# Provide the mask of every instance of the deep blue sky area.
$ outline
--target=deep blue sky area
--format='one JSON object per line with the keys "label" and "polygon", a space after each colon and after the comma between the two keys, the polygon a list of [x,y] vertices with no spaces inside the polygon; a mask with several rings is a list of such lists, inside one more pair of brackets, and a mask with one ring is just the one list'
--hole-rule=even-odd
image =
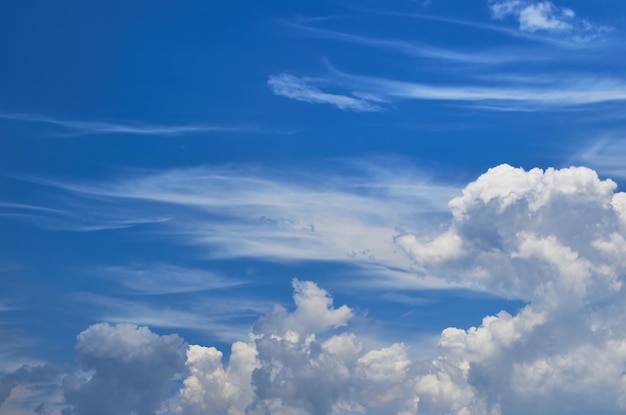
{"label": "deep blue sky area", "polygon": [[[601,414],[625,409],[613,377],[590,364],[569,370],[566,356],[605,354],[606,361],[626,362],[618,344],[626,338],[608,314],[626,312],[621,297],[626,209],[619,193],[625,186],[626,6],[621,0],[584,0],[202,1],[22,1],[0,3],[0,377],[0,414],[97,415],[95,407],[107,414],[200,414],[208,406],[218,414],[403,414],[516,415],[537,398],[556,413],[566,410],[557,401],[513,379],[528,379],[559,396],[583,398],[559,379],[559,370],[591,381],[581,384],[607,391],[602,405],[590,398],[579,409]],[[155,380],[145,406],[111,398],[118,380],[99,373],[98,358],[117,359],[105,346],[136,349],[143,326],[160,336],[176,333],[186,342],[175,351],[183,354],[190,343],[222,350],[226,378],[243,388],[221,400],[186,393],[196,363],[189,351],[177,370],[160,372],[171,395],[163,395]],[[281,360],[262,341],[300,342],[311,358],[330,351],[346,329],[360,339],[348,386],[336,386],[336,395],[285,396],[261,382],[266,356]],[[257,359],[244,383],[228,369],[231,343],[248,342]],[[90,333],[98,332],[102,348],[89,349]],[[118,375],[135,368],[121,357]],[[414,380],[390,381],[397,369]],[[350,306],[350,323],[344,320],[342,305]],[[394,370],[373,364],[394,361]],[[310,349],[312,332],[321,344]]]}

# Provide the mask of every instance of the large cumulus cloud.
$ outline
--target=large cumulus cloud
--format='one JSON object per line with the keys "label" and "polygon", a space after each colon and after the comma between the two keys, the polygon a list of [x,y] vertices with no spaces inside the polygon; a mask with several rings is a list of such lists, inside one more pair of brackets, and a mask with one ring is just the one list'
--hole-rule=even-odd
{"label": "large cumulus cloud", "polygon": [[[626,216],[626,195],[616,192],[615,182],[600,179],[593,170],[582,168],[524,170],[505,165],[491,169],[463,189],[462,195],[450,201],[452,221],[442,233],[426,235],[418,231],[397,236],[396,243],[414,262],[420,273],[475,289],[524,300],[527,304],[514,315],[503,311],[485,318],[474,328],[447,328],[441,332],[438,357],[429,362],[410,361],[405,344],[400,343],[376,350],[364,350],[362,340],[344,328],[354,312],[344,306],[335,309],[328,294],[311,282],[294,282],[296,309],[291,313],[277,306],[255,325],[250,342],[234,344],[230,365],[223,368],[221,354],[214,349],[190,349],[187,364],[192,374],[181,391],[181,413],[249,414],[414,414],[487,415],[541,413],[620,413],[626,409],[626,375],[626,329],[621,322],[626,316],[623,292]],[[203,355],[202,365],[196,356]]]}
{"label": "large cumulus cloud", "polygon": [[[336,307],[329,293],[312,282],[293,280],[295,308],[291,311],[277,305],[256,322],[247,342],[233,343],[229,360],[217,348],[186,344],[176,335],[160,336],[143,327],[126,324],[112,325],[104,323],[92,326],[77,337],[84,376],[67,376],[63,385],[70,415],[94,414],[265,415],[320,415],[377,414],[462,415],[583,414],[614,414],[626,412],[626,300],[623,286],[626,263],[626,194],[617,192],[615,182],[600,179],[592,169],[580,168],[524,170],[505,165],[491,169],[464,188],[460,196],[450,201],[451,221],[442,232],[428,235],[418,229],[397,236],[394,243],[411,258],[419,275],[523,301],[526,305],[513,314],[503,311],[483,318],[475,327],[445,328],[440,335],[437,356],[430,361],[411,360],[408,344],[398,343],[372,350],[348,328],[355,312],[346,305]],[[168,388],[168,381],[182,373],[179,387]]]}
{"label": "large cumulus cloud", "polygon": [[426,273],[431,273],[479,289],[526,300],[529,304],[514,316],[504,312],[485,318],[480,326],[466,330],[451,328],[444,330],[440,339],[440,355],[432,364],[431,372],[418,380],[415,390],[424,413],[479,414],[568,413],[612,413],[624,410],[626,329],[622,325],[625,303],[622,289],[624,277],[624,194],[615,192],[616,184],[609,180],[600,180],[595,172],[586,168],[524,170],[503,165],[492,169],[467,186],[460,197],[453,199],[449,205],[454,217],[450,226],[443,234],[426,236],[415,233],[398,236],[397,242]]}
{"label": "large cumulus cloud", "polygon": [[334,329],[347,325],[353,313],[346,305],[335,308],[329,294],[312,282],[293,280],[295,309],[291,312],[277,306],[260,319],[254,326],[249,343],[238,342],[233,345],[228,368],[222,366],[222,353],[213,348],[195,346],[189,347],[187,363],[190,373],[181,390],[181,406],[177,412],[187,414],[301,414],[362,413],[366,406],[380,407],[406,396],[405,381],[410,363],[403,344],[396,344],[386,348],[363,353],[363,346],[353,333],[328,333]]}
{"label": "large cumulus cloud", "polygon": [[101,323],[92,326],[79,334],[77,344],[82,368],[86,373],[86,380],[72,374],[63,379],[63,387],[66,400],[71,406],[64,410],[63,415],[151,415],[162,409],[165,402],[169,396],[168,383],[174,375],[183,371],[186,347],[180,337],[176,335],[160,336],[147,328],[128,324],[111,325],[107,323]]}

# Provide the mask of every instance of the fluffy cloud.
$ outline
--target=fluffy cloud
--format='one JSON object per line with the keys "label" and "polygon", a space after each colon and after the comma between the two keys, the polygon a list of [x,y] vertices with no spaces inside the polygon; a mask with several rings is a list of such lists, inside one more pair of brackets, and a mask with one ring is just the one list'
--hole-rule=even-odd
{"label": "fluffy cloud", "polygon": [[245,409],[253,401],[253,391],[251,381],[251,373],[257,366],[256,357],[257,353],[254,345],[238,342],[233,344],[228,369],[225,370],[222,362],[223,354],[213,347],[206,347],[194,345],[188,349],[186,364],[190,373],[184,381],[184,386],[180,391],[182,406],[177,408],[177,413],[194,414],[204,414],[208,413],[236,415],[245,413]]}
{"label": "fluffy cloud", "polygon": [[577,17],[575,12],[571,9],[566,7],[558,7],[550,1],[510,0],[490,0],[489,3],[492,15],[496,19],[501,20],[510,17],[515,18],[519,23],[520,30],[527,32],[535,32],[540,31],[556,33],[574,33],[577,40],[585,40],[609,29],[608,27],[598,26],[594,26],[586,20]]}
{"label": "fluffy cloud", "polygon": [[[396,244],[413,260],[419,272],[474,289],[523,300],[527,304],[515,313],[501,312],[486,317],[474,328],[447,328],[440,334],[437,357],[427,362],[409,359],[409,345],[398,343],[377,349],[365,349],[365,342],[347,329],[355,312],[345,305],[336,307],[329,293],[312,282],[293,280],[295,309],[276,306],[255,323],[248,342],[234,342],[228,362],[217,348],[197,345],[186,347],[178,336],[159,336],[146,329],[127,324],[112,326],[106,323],[94,325],[78,336],[82,367],[91,378],[83,380],[71,375],[64,380],[65,395],[71,407],[66,414],[138,414],[175,413],[181,415],[346,415],[350,414],[489,415],[620,413],[626,410],[626,330],[623,324],[626,313],[623,282],[626,271],[626,197],[611,180],[602,180],[589,168],[525,169],[502,165],[489,170],[464,188],[461,195],[450,201],[451,224],[439,233],[431,234],[416,231],[396,236]],[[167,383],[178,373],[185,373],[176,398],[167,394]]]}
{"label": "fluffy cloud", "polygon": [[346,326],[353,313],[346,305],[335,308],[328,293],[313,283],[293,280],[295,309],[292,313],[277,305],[254,325],[250,343],[234,343],[227,369],[222,365],[222,353],[214,348],[191,346],[187,354],[187,364],[190,374],[180,392],[181,405],[176,412],[183,414],[295,414],[308,414],[312,415],[362,413],[368,408],[380,409],[381,413],[388,413],[388,408],[396,407],[410,395],[407,378],[411,364],[403,344],[395,344],[382,349],[363,352],[363,345],[353,333],[345,332],[329,336],[328,331]]}
{"label": "fluffy cloud", "polygon": [[505,164],[491,169],[465,188],[462,196],[452,199],[449,204],[454,219],[449,229],[440,235],[426,236],[411,233],[398,236],[395,241],[413,259],[432,273],[442,275],[473,288],[490,291],[501,295],[535,301],[558,301],[562,305],[576,300],[585,301],[589,295],[613,292],[620,288],[619,267],[607,257],[619,251],[619,234],[623,225],[621,209],[624,193],[613,193],[617,185],[610,180],[600,180],[594,171],[586,168],[550,169],[544,171],[537,169],[526,171]]}
{"label": "fluffy cloud", "polygon": [[[417,381],[416,392],[423,413],[479,414],[568,413],[610,413],[624,409],[623,386],[626,381],[621,369],[626,363],[624,352],[626,330],[617,323],[623,318],[626,310],[622,290],[625,267],[621,259],[624,247],[623,193],[615,193],[616,184],[609,180],[600,180],[595,172],[586,168],[524,170],[503,165],[491,169],[465,188],[462,195],[449,203],[453,218],[450,227],[440,235],[425,236],[410,234],[398,236],[397,242],[425,271],[448,278],[475,288],[526,300],[529,304],[514,316],[504,312],[485,318],[479,327],[467,329],[448,328],[440,335],[440,356],[433,362],[430,373]],[[448,249],[432,249],[446,244]]]}
{"label": "fluffy cloud", "polygon": [[92,326],[79,334],[77,343],[82,369],[90,375],[88,379],[82,379],[74,375],[67,376],[62,382],[66,401],[72,406],[64,410],[63,415],[120,415],[125,414],[149,415],[161,410],[168,396],[168,383],[175,374],[182,372],[184,368],[185,348],[181,338],[176,335],[160,336],[146,328],[128,324],[111,325],[107,323],[101,323]]}
{"label": "fluffy cloud", "polygon": [[503,1],[493,1],[490,5],[494,18],[501,19],[511,16],[519,19],[520,29],[524,31],[533,32],[538,30],[557,31],[564,31],[573,29],[573,22],[575,15],[574,11],[568,8],[559,8],[549,1],[533,2],[518,0],[507,0]]}

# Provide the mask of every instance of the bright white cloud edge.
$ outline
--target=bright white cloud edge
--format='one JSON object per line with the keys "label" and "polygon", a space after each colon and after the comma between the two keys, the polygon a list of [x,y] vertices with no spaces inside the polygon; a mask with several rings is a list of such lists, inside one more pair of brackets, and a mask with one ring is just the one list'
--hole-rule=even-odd
{"label": "bright white cloud edge", "polygon": [[[621,373],[626,361],[626,331],[621,323],[626,316],[626,303],[622,292],[626,268],[626,194],[617,192],[615,182],[600,179],[592,169],[580,168],[523,170],[503,164],[490,170],[464,188],[462,194],[449,202],[453,218],[448,229],[427,235],[403,233],[395,240],[416,263],[442,278],[468,280],[472,285],[525,298],[529,303],[514,315],[504,312],[485,317],[479,326],[466,329],[447,327],[440,336],[438,356],[428,363],[409,359],[407,344],[399,343],[366,350],[358,337],[349,331],[354,312],[346,306],[335,307],[330,294],[312,282],[293,281],[295,309],[274,308],[254,325],[249,341],[234,343],[228,365],[222,362],[222,353],[213,347],[196,346],[180,349],[182,338],[156,335],[147,329],[128,324],[91,326],[78,337],[84,369],[96,370],[90,378],[65,381],[65,393],[75,415],[107,403],[116,414],[139,410],[145,406],[172,413],[196,415],[210,410],[217,414],[418,414],[486,415],[539,413],[610,414],[625,410],[626,377]],[[126,373],[129,363],[137,371],[126,391],[150,390],[148,401],[109,400],[117,385],[113,374],[98,373],[103,362],[120,367],[112,373]],[[183,386],[175,397],[162,392],[175,372],[184,373]],[[149,379],[143,373],[162,373]],[[129,348],[146,352],[124,353]],[[98,384],[106,386],[93,393]]]}

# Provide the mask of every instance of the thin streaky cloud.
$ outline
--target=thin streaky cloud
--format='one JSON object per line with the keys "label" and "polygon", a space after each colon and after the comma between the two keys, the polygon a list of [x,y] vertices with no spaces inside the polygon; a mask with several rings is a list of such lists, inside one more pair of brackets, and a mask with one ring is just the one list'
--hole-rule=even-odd
{"label": "thin streaky cloud", "polygon": [[220,341],[229,341],[246,340],[251,324],[242,321],[256,318],[271,307],[272,302],[268,300],[261,300],[218,297],[206,298],[200,303],[191,302],[187,299],[184,303],[173,303],[164,308],[162,304],[155,304],[142,297],[138,299],[125,299],[85,292],[75,293],[75,301],[94,307],[92,312],[98,320],[114,323],[130,323],[154,327],[174,329],[190,329],[210,334]]}
{"label": "thin streaky cloud", "polygon": [[98,269],[96,273],[106,280],[116,283],[135,294],[144,295],[155,295],[188,293],[224,289],[240,286],[248,282],[234,278],[228,278],[212,272],[204,270],[178,266],[164,263],[156,263],[154,264],[140,264],[121,266],[109,266]]}
{"label": "thin streaky cloud", "polygon": [[[401,40],[390,40],[352,34],[287,22],[285,24],[309,36],[319,38],[333,40],[366,46],[400,53],[408,56],[467,63],[496,64],[518,61],[522,59],[526,61],[528,57],[522,57],[518,54],[508,54],[502,51],[467,53],[458,52],[453,50],[434,47],[429,45]],[[534,59],[540,59],[540,57],[535,55]]]}
{"label": "thin streaky cloud", "polygon": [[606,137],[597,140],[574,156],[572,162],[579,163],[583,163],[597,170],[602,174],[615,178],[626,179],[626,166],[624,162],[626,159],[626,141],[624,138],[618,139],[614,137]]}
{"label": "thin streaky cloud", "polygon": [[[529,32],[500,25],[479,22],[471,20],[460,19],[452,17],[441,16],[419,13],[412,13],[394,12],[363,9],[358,8],[360,11],[384,16],[399,17],[422,20],[428,20],[462,26],[474,29],[497,32],[511,37],[526,40],[532,42],[541,43],[568,49],[574,49],[595,47],[600,44],[604,44],[604,39],[599,36],[587,39],[574,37],[570,38],[543,35],[535,32]],[[612,29],[608,27],[599,34],[609,33]],[[589,42],[592,38],[595,42]]]}
{"label": "thin streaky cloud", "polygon": [[37,114],[21,113],[0,113],[0,118],[8,120],[55,125],[69,131],[56,135],[71,136],[113,134],[125,134],[150,136],[155,135],[172,136],[195,133],[205,133],[228,132],[234,133],[241,132],[263,132],[264,130],[259,128],[248,126],[228,126],[209,124],[163,125],[140,123],[108,122],[102,121],[85,121],[64,119]]}
{"label": "thin streaky cloud", "polygon": [[[0,301],[0,313],[4,312],[8,312],[12,311],[21,310],[24,308],[16,306],[15,306],[3,301]],[[2,324],[2,322],[0,319],[0,324]]]}
{"label": "thin streaky cloud", "polygon": [[[78,201],[74,217],[90,221],[79,225],[105,228],[121,223],[137,221],[134,215],[168,215],[172,220],[151,224],[151,231],[161,234],[181,244],[202,248],[206,259],[262,258],[273,262],[304,261],[338,262],[359,270],[359,278],[378,278],[384,273],[399,286],[432,286],[432,281],[408,273],[412,265],[395,245],[393,237],[400,231],[413,229],[417,223],[435,223],[430,218],[445,212],[448,200],[459,191],[456,186],[432,183],[429,178],[409,168],[399,170],[396,166],[404,164],[396,159],[380,166],[355,165],[351,175],[344,170],[349,163],[341,162],[343,174],[316,171],[315,182],[301,169],[297,172],[290,168],[281,168],[276,171],[246,167],[178,169],[159,172],[144,172],[100,183],[80,183],[45,181],[47,185],[58,189],[64,197],[75,197]],[[73,229],[77,225],[70,222],[66,225]],[[118,206],[115,210],[103,206]]]}
{"label": "thin streaky cloud", "polygon": [[[163,223],[172,219],[169,217],[145,217],[143,218],[139,218],[126,220],[114,221],[108,223],[91,225],[81,225],[68,228],[75,232],[92,232],[105,230],[124,229],[131,228],[142,225],[147,225]],[[58,223],[54,228],[59,229],[63,229],[65,224]]]}
{"label": "thin streaky cloud", "polygon": [[293,18],[294,21],[301,24],[322,22],[335,21],[340,20],[344,20],[357,17],[355,15],[345,14],[337,14],[339,15],[316,16],[308,16],[298,15]]}
{"label": "thin streaky cloud", "polygon": [[482,84],[454,86],[444,85],[433,85],[388,79],[347,74],[332,68],[334,82],[341,85],[345,88],[358,89],[392,100],[428,100],[491,103],[491,109],[496,110],[501,107],[505,110],[515,109],[519,105],[521,109],[534,110],[622,101],[626,101],[626,84],[623,80],[610,79],[584,78],[580,77],[575,79],[555,78],[553,85],[548,88],[541,88],[520,84],[510,83],[506,85],[486,85]]}
{"label": "thin streaky cloud", "polygon": [[0,209],[4,208],[7,209],[25,210],[30,211],[37,211],[51,213],[57,213],[61,214],[66,213],[61,210],[45,207],[20,203],[16,203],[0,202]]}
{"label": "thin streaky cloud", "polygon": [[268,80],[268,84],[272,90],[274,94],[303,102],[332,105],[342,110],[356,112],[378,112],[384,109],[378,104],[379,98],[363,95],[355,95],[351,96],[325,92],[313,84],[314,80],[307,78],[302,78],[284,73],[275,75],[271,75]]}

